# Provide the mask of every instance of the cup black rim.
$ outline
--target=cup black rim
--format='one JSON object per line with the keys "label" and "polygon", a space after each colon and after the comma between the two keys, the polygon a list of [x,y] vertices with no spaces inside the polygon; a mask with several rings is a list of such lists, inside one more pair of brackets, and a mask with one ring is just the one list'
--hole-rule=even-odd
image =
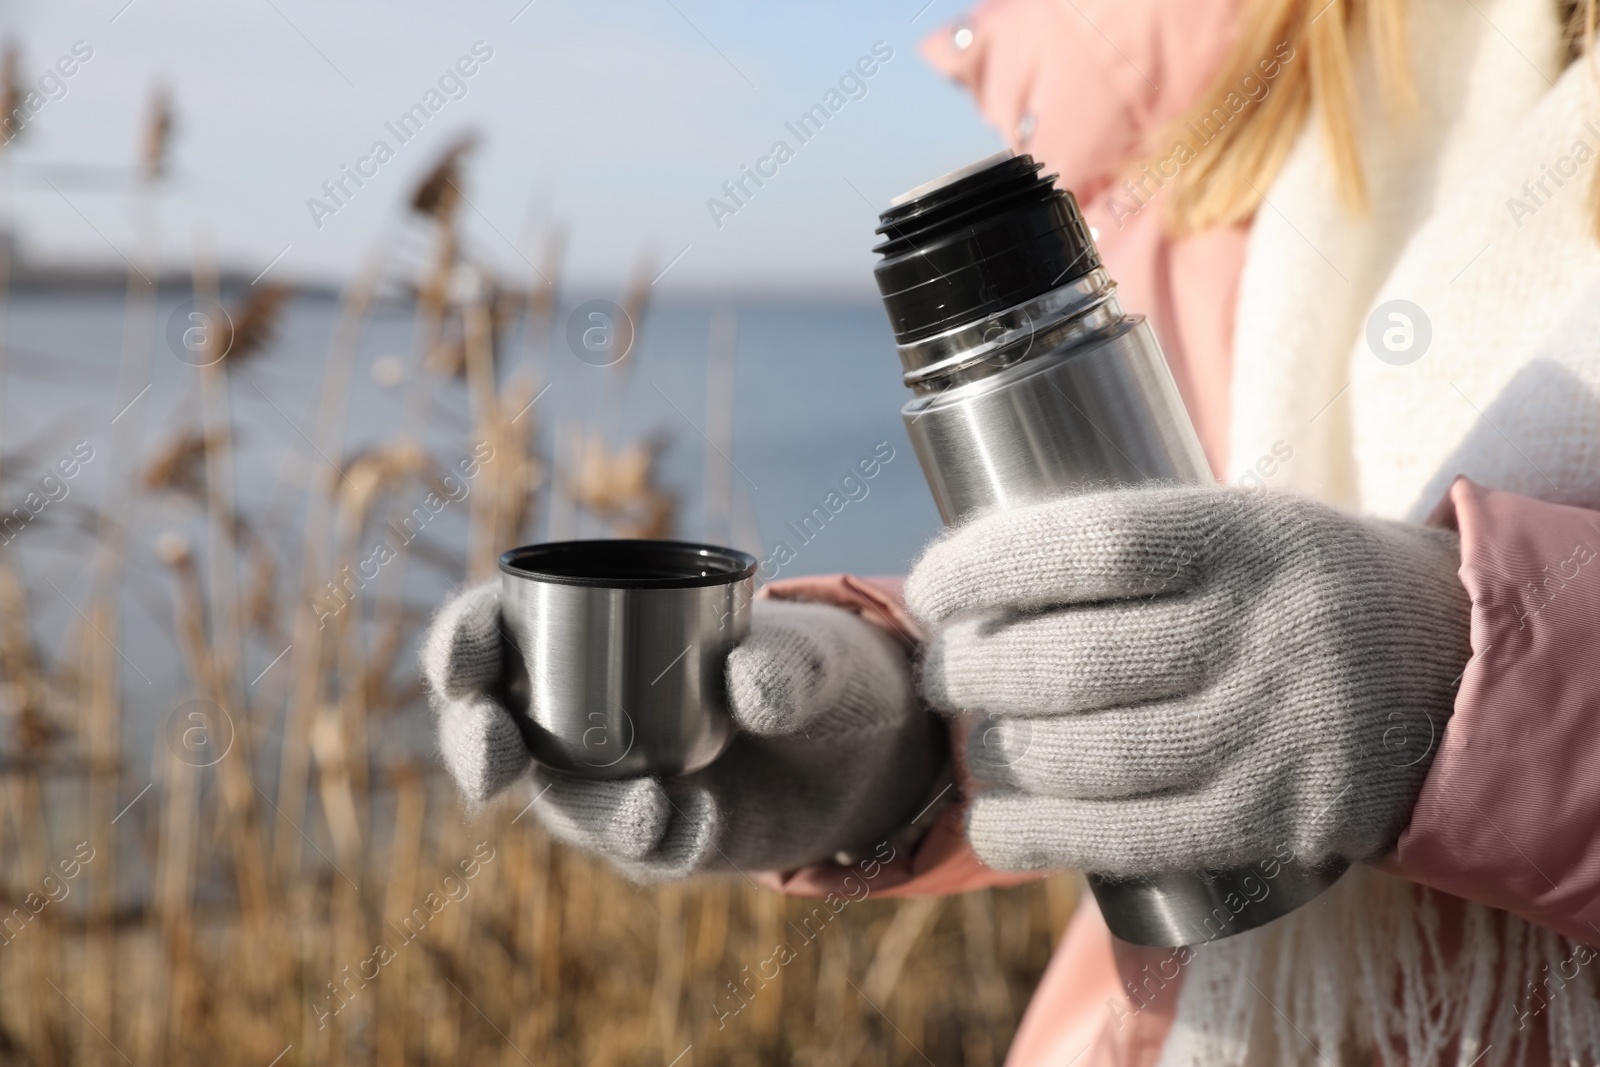
{"label": "cup black rim", "polygon": [[[595,539],[539,543],[513,549],[501,555],[499,565],[502,572],[522,579],[553,584],[615,589],[671,589],[731,585],[750,577],[755,573],[758,562],[754,556],[736,549],[703,543],[653,539]],[[593,577],[582,575],[550,573],[536,569],[537,562],[561,556],[570,557],[602,552],[613,558],[618,551],[639,556],[652,552],[682,560],[711,561],[718,571],[709,574],[664,578]]]}

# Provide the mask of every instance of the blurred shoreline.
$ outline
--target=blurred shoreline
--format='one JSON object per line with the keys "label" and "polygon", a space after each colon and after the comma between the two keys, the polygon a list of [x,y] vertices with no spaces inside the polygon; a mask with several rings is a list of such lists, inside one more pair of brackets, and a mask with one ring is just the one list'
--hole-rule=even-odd
{"label": "blurred shoreline", "polygon": [[[878,309],[880,299],[870,283],[870,274],[860,283],[831,286],[819,284],[791,285],[769,284],[716,286],[698,283],[679,286],[665,285],[651,297],[660,307],[695,308],[731,305],[765,307],[845,306]],[[128,287],[129,266],[115,261],[102,262],[34,259],[12,252],[10,283],[14,293],[75,294],[122,294]],[[216,287],[223,296],[234,296],[268,280],[298,296],[337,300],[344,283],[314,276],[265,274],[234,265],[218,269]],[[160,296],[189,295],[193,290],[192,267],[168,266],[148,273]],[[587,283],[568,282],[569,301],[579,303],[589,299],[615,295],[615,289],[600,282]],[[382,294],[383,299],[415,302],[420,292],[414,285],[389,285]],[[884,353],[893,366],[892,344]]]}

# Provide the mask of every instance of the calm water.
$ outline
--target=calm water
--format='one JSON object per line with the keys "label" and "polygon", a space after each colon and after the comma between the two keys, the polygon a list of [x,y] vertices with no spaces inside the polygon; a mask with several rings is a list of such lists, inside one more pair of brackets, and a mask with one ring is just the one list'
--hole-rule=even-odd
{"label": "calm water", "polygon": [[[783,576],[847,570],[868,574],[901,573],[939,524],[897,414],[904,399],[889,331],[879,306],[837,303],[653,306],[639,334],[630,384],[608,431],[615,442],[660,434],[666,441],[662,482],[679,497],[678,536],[733,542],[767,559],[781,540],[795,553]],[[93,540],[80,526],[103,497],[110,479],[131,476],[125,458],[111,455],[125,318],[120,295],[24,293],[14,295],[7,313],[8,367],[0,416],[6,512],[21,504],[55,462],[85,440],[96,454],[9,547],[28,575],[40,641],[48,649],[61,642],[88,592],[84,565]],[[362,449],[394,436],[405,417],[403,387],[380,384],[383,368],[413,359],[411,311],[393,306],[376,312],[363,338],[344,443],[338,455],[319,457],[310,446],[321,370],[335,324],[336,304],[320,295],[294,298],[271,346],[233,369],[231,404],[238,430],[237,485],[246,511],[295,526],[299,514],[271,515],[275,507],[299,507],[299,494],[272,496],[280,472],[343,462]],[[188,683],[171,640],[170,576],[154,556],[153,541],[173,528],[204,537],[199,514],[181,499],[146,495],[132,533],[132,565],[123,618],[124,687],[137,720],[156,722],[185,697]],[[707,527],[702,489],[708,454],[708,357],[713,314],[732,311],[737,320],[731,460],[735,519],[732,530]],[[569,349],[563,329],[570,307],[559,314],[551,345],[513,343],[505,366],[536,365],[550,388],[531,412],[547,447],[558,423],[597,420],[609,371],[581,362]],[[170,351],[167,326],[183,294],[163,293],[155,315],[152,387],[122,419],[142,418],[146,449],[195,424],[197,372]],[[457,381],[436,390],[429,448],[451,464],[471,449],[466,387]],[[874,449],[894,455],[807,544],[791,531]],[[415,566],[409,597],[420,605],[433,604],[444,589],[444,575]],[[460,549],[462,517],[447,509],[425,534],[438,545]],[[250,648],[246,681],[267,666],[280,650],[263,644]],[[530,539],[547,534],[544,511]]]}

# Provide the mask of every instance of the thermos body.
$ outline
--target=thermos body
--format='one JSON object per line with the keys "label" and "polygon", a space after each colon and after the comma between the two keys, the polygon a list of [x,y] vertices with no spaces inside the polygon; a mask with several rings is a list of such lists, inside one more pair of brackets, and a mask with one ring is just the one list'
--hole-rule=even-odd
{"label": "thermos body", "polygon": [[[1209,466],[1153,333],[1143,318],[1123,317],[1104,331],[1012,365],[982,379],[908,402],[901,414],[945,523],[955,523],[976,509],[1034,504],[1065,492],[1154,480],[1196,484],[1212,481]],[[1344,873],[1344,866],[1308,868],[1265,856],[1259,864],[1235,870],[1166,872],[1153,878],[1115,881],[1090,874],[1088,879],[1110,930],[1125,941],[1152,946],[1188,945],[1229,936],[1276,919],[1312,899]]]}
{"label": "thermos body", "polygon": [[902,411],[907,430],[945,523],[954,523],[976,509],[1025,505],[1075,490],[1156,480],[1200,484],[1211,480],[1206,458],[1148,323],[1142,318],[1121,318],[1101,334],[1006,367],[989,377],[909,402]]}
{"label": "thermos body", "polygon": [[[1001,153],[897,197],[882,219],[877,279],[895,334],[905,382],[916,395],[903,408],[904,423],[945,523],[954,523],[978,509],[1018,507],[1072,492],[1157,481],[1207,485],[1214,478],[1156,338],[1143,317],[1125,315],[1071,194],[1057,191],[1032,158]],[[1344,874],[1345,864],[1305,867],[1286,852],[1233,870],[1165,872],[1150,878],[1114,880],[1088,873],[1089,883],[1112,934],[1132,943],[1169,947],[1197,944],[1256,928],[1310,901]]]}

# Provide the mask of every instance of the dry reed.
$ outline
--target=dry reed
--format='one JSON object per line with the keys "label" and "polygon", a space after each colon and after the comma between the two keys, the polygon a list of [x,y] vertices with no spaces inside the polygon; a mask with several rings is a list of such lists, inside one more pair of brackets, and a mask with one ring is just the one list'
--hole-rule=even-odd
{"label": "dry reed", "polygon": [[[408,547],[360,592],[341,585],[341,565],[441,477],[419,442],[429,394],[457,372],[466,378],[473,442],[493,450],[473,488],[466,555],[451,562],[453,583],[487,575],[495,552],[531,530],[549,470],[554,472],[553,510],[632,537],[670,534],[676,501],[655,482],[660,441],[609,442],[605,427],[563,426],[556,458],[539,455],[535,376],[511,369],[506,337],[552,331],[560,237],[545,254],[541,284],[506,307],[486,269],[465,259],[455,221],[465,140],[426,179],[411,202],[434,230],[434,253],[417,293],[418,338],[407,424],[393,439],[353,456],[340,448],[358,349],[382,269],[376,260],[345,292],[299,474],[298,546],[272,515],[246,514],[235,491],[233,397],[251,395],[236,378],[240,357],[270,361],[273,325],[289,294],[267,289],[234,309],[232,333],[215,335],[224,357],[197,370],[195,414],[146,455],[119,429],[112,488],[101,510],[88,611],[59,656],[40,656],[29,623],[41,591],[0,554],[0,727],[0,1063],[192,1064],[805,1064],[998,1063],[1076,896],[1065,879],[948,900],[856,901],[808,937],[817,902],[780,897],[735,875],[649,889],[627,884],[596,859],[553,843],[513,797],[467,822],[442,772],[419,744],[425,712],[410,655],[425,614],[405,601]],[[132,568],[127,537],[136,513],[201,516],[205,520],[157,540],[185,680],[147,766],[123,746],[126,666],[118,650],[120,596]],[[122,390],[147,379],[153,291],[130,274]],[[732,320],[718,320],[712,402],[732,405]],[[717,524],[731,522],[727,473],[711,462]],[[218,300],[210,264],[197,258],[195,296]],[[636,281],[624,299],[637,330],[649,287]],[[432,358],[445,337],[460,338],[456,365]],[[727,447],[732,410],[716,410],[712,424]],[[794,955],[774,976],[768,962],[780,942]],[[637,352],[610,376],[623,388]],[[344,588],[337,612],[324,594]],[[172,121],[160,104],[161,141]]]}

